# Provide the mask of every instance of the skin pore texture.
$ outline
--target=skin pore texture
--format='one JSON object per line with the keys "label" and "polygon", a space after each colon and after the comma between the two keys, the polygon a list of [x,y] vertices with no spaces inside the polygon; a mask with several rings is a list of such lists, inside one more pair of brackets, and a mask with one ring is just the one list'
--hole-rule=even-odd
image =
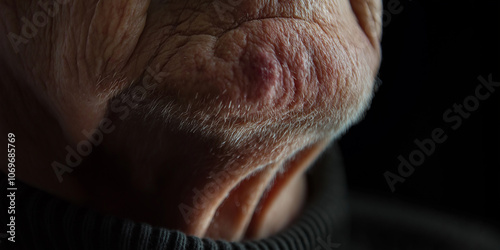
{"label": "skin pore texture", "polygon": [[[0,31],[5,35],[0,41],[0,133],[16,133],[16,173],[19,180],[75,203],[87,206],[100,212],[181,231],[191,235],[230,240],[267,237],[287,226],[299,213],[307,197],[305,170],[332,140],[360,118],[369,105],[380,60],[381,6],[380,1],[342,0],[320,1],[307,0],[285,1],[278,0],[212,1],[199,0],[137,1],[106,0],[47,1],[47,5],[40,5],[36,1],[0,0]],[[84,144],[90,149],[76,165],[68,161],[68,152],[81,150]],[[36,31],[24,36],[26,22],[37,19]],[[40,12],[48,13],[46,22],[41,23]]]}

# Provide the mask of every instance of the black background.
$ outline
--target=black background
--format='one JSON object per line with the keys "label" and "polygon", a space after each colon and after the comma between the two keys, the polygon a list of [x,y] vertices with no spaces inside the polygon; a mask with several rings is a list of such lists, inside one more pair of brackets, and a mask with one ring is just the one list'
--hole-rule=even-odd
{"label": "black background", "polygon": [[[347,172],[349,188],[353,191],[361,192],[409,203],[496,226],[500,225],[500,86],[486,101],[481,101],[479,106],[455,131],[450,127],[455,124],[443,121],[443,114],[456,103],[461,105],[467,96],[474,95],[479,76],[486,78],[491,74],[494,81],[500,82],[499,50],[500,12],[498,1],[477,1],[473,2],[451,1],[416,1],[400,0],[402,11],[392,14],[388,10],[388,1],[384,1],[384,31],[382,44],[383,56],[379,77],[383,82],[364,120],[350,129],[340,141]],[[413,140],[430,138],[434,128],[442,128],[448,137],[444,143],[436,145],[436,150],[402,183],[396,183],[392,193],[384,177],[386,170],[398,174],[399,154],[408,159],[409,154],[417,148]]]}

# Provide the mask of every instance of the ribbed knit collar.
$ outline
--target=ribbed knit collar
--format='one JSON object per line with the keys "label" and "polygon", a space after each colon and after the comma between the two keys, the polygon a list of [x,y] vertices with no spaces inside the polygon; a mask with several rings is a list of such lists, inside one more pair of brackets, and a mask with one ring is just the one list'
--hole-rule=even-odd
{"label": "ribbed knit collar", "polygon": [[[108,215],[102,215],[85,207],[77,206],[16,180],[18,189],[16,193],[16,243],[11,243],[5,238],[1,239],[0,249],[58,250],[75,249],[102,250],[119,249],[250,249],[307,249],[328,250],[336,248],[347,242],[346,236],[348,221],[345,180],[339,156],[336,151],[330,148],[315,164],[308,174],[308,178],[310,194],[304,210],[296,221],[290,227],[275,235],[265,239],[253,241],[231,242],[189,236],[181,232],[137,222]],[[7,177],[1,173],[0,184],[1,192],[7,192]],[[1,213],[0,220],[4,228],[8,222],[9,216],[5,209]],[[1,198],[1,208],[8,208],[8,200],[5,193]]]}

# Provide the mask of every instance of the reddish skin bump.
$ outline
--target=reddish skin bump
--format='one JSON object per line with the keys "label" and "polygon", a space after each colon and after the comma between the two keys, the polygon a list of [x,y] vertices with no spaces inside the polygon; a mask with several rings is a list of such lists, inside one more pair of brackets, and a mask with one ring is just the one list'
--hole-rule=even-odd
{"label": "reddish skin bump", "polygon": [[280,66],[278,60],[270,53],[257,50],[257,52],[249,52],[248,49],[242,59],[242,66],[244,74],[248,80],[247,85],[242,87],[245,89],[245,95],[247,100],[263,102],[269,102],[274,99],[277,93],[278,84],[280,83]]}

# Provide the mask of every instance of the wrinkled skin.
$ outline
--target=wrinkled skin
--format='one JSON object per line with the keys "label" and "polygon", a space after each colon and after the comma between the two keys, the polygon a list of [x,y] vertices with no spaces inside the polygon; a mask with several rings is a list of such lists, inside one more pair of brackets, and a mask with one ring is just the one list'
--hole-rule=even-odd
{"label": "wrinkled skin", "polygon": [[[73,202],[115,215],[183,231],[193,235],[234,240],[265,237],[282,229],[298,214],[307,194],[303,172],[331,140],[360,118],[372,96],[374,79],[380,62],[381,3],[377,1],[345,0],[319,1],[308,0],[286,1],[277,0],[213,1],[123,1],[117,0],[60,2],[58,10],[53,7],[46,24],[39,20],[36,35],[23,36],[23,17],[29,20],[45,9],[33,1],[14,1],[2,0],[0,4],[2,38],[0,42],[1,83],[0,130],[3,135],[12,131],[17,137],[17,179]],[[55,161],[67,166],[68,146],[76,150],[79,144],[92,142],[86,134],[93,131],[103,140],[91,145],[91,153],[75,166],[68,168],[53,167]],[[110,129],[102,131],[103,118]],[[24,40],[13,40],[13,34],[21,36]]]}

